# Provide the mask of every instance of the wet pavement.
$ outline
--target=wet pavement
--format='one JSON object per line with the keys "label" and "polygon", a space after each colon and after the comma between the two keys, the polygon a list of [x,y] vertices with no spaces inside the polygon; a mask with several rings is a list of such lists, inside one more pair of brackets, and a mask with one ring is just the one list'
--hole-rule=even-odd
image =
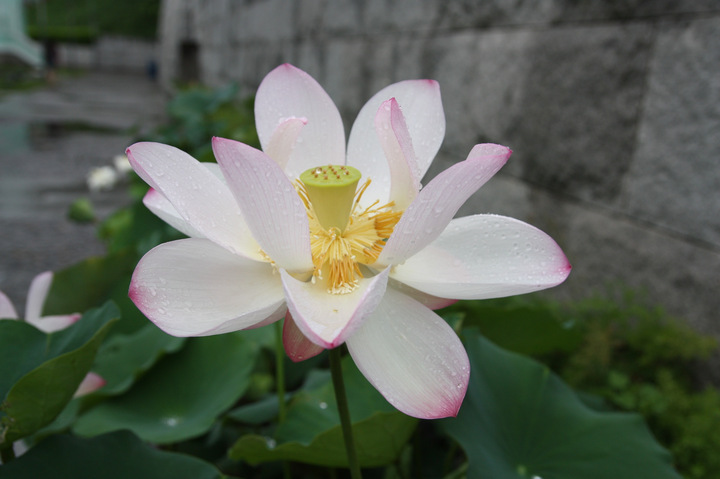
{"label": "wet pavement", "polygon": [[112,166],[113,157],[121,153],[141,132],[149,130],[163,118],[165,97],[158,85],[139,75],[89,72],[80,76],[62,77],[54,86],[25,92],[0,92],[0,290],[8,295],[22,316],[28,286],[35,275],[43,271],[61,269],[89,256],[104,254],[104,246],[96,237],[94,225],[80,225],[67,219],[67,211],[72,202],[81,197],[91,198],[99,217],[103,217],[127,202],[127,195],[122,187],[106,192],[89,192],[85,181],[90,169],[101,166]]}

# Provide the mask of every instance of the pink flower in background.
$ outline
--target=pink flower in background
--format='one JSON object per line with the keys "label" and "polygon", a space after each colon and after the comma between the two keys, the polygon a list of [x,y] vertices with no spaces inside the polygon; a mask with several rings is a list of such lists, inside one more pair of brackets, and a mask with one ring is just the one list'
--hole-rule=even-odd
{"label": "pink flower in background", "polygon": [[152,187],[143,201],[154,213],[191,238],[161,244],[146,254],[135,268],[129,296],[148,318],[168,333],[178,336],[203,336],[257,327],[285,317],[284,344],[289,357],[299,361],[344,343],[364,376],[399,410],[422,419],[455,416],[464,398],[469,378],[469,362],[461,342],[445,321],[432,311],[460,299],[494,298],[540,290],[563,282],[571,268],[559,246],[543,232],[519,220],[495,215],[477,215],[453,219],[461,205],[502,167],[512,153],[507,147],[491,144],[475,145],[466,160],[449,167],[421,189],[420,181],[438,151],[444,135],[445,123],[438,83],[428,80],[403,81],[382,89],[362,108],[346,142],[339,111],[322,87],[306,73],[286,63],[268,74],[258,89],[255,106],[256,124],[263,151],[232,140],[213,138],[213,148],[218,164],[202,164],[172,146],[139,142],[126,150],[134,170]]}
{"label": "pink flower in background", "polygon": [[[41,316],[43,307],[48,293],[53,280],[53,272],[47,271],[36,276],[31,283],[27,297],[24,320],[38,329],[46,333],[50,333],[64,329],[80,319],[81,315],[77,313],[67,315],[45,316]],[[0,292],[0,318],[11,319],[20,319],[14,308],[11,302],[6,295]]]}
{"label": "pink flower in background", "polygon": [[[65,329],[80,319],[81,315],[77,313],[66,315],[41,316],[46,298],[53,280],[53,272],[47,271],[36,276],[31,283],[27,297],[24,320],[41,331],[48,334]],[[89,372],[83,380],[75,393],[73,397],[79,397],[90,393],[104,386],[106,381],[96,373]],[[12,303],[4,293],[0,290],[0,319],[20,320]]]}

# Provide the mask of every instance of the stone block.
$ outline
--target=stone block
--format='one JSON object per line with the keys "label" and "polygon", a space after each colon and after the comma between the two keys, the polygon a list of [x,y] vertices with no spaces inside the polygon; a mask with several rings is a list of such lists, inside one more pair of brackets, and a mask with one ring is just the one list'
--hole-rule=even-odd
{"label": "stone block", "polygon": [[[516,147],[506,133],[518,122],[523,120],[524,108],[522,92],[530,66],[526,52],[530,47],[532,37],[529,33],[521,31],[499,32],[475,32],[470,31],[449,35],[440,35],[427,42],[418,56],[421,62],[421,76],[439,81],[447,123],[446,135],[442,150],[452,162],[464,160],[474,144],[488,142],[506,144],[514,149]],[[450,165],[441,161],[433,167],[432,175]]]}
{"label": "stone block", "polygon": [[650,16],[657,16],[717,12],[717,2],[713,0],[607,0],[603,1],[587,0],[548,0],[544,1],[528,0],[501,0],[489,1],[467,0],[447,0],[439,3],[435,27],[445,29],[474,28],[486,28],[513,25],[555,25],[565,23],[596,21],[611,21],[639,19],[643,20]]}
{"label": "stone block", "polygon": [[530,63],[517,101],[523,110],[503,136],[514,149],[523,156],[521,161],[511,165],[511,171],[529,182],[558,193],[593,202],[605,203],[617,196],[621,181],[630,164],[635,144],[637,123],[640,116],[646,78],[646,68],[652,46],[649,26],[639,25],[559,28],[533,33],[523,60]]}
{"label": "stone block", "polygon": [[[635,217],[720,247],[720,17],[706,20],[698,20],[682,25],[670,25],[659,30],[654,56],[650,65],[650,73],[638,138],[638,145],[631,165],[623,183],[622,193],[618,203],[620,208]],[[716,279],[716,286],[720,286],[720,279]]]}

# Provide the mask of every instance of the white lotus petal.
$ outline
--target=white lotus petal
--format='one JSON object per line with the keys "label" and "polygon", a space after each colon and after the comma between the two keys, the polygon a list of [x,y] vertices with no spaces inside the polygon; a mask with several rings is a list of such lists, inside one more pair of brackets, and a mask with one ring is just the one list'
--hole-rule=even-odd
{"label": "white lotus petal", "polygon": [[255,101],[255,118],[258,135],[264,151],[266,150],[278,125],[289,118],[305,118],[308,122],[301,132],[285,169],[289,177],[296,178],[305,170],[321,165],[332,164],[344,164],[345,156],[345,139],[343,123],[337,108],[325,91],[309,74],[289,64],[284,64],[276,68],[265,77],[258,88]]}
{"label": "white lotus petal", "polygon": [[348,143],[347,163],[359,169],[365,177],[371,178],[373,182],[367,191],[367,198],[379,199],[383,203],[387,198],[391,186],[389,168],[377,134],[375,130],[374,119],[382,103],[391,98],[395,98],[403,113],[415,153],[417,164],[417,176],[420,180],[427,170],[439,149],[445,134],[445,120],[438,82],[431,80],[409,80],[390,85],[379,91],[361,109],[350,133]]}
{"label": "white lotus petal", "polygon": [[143,198],[143,204],[154,214],[171,226],[189,237],[200,238],[205,237],[189,223],[183,219],[167,198],[151,187]]}
{"label": "white lotus petal", "polygon": [[[388,200],[394,202],[394,208],[398,210],[405,210],[416,197],[421,187],[418,167],[411,139],[402,113],[396,100],[392,98],[381,105],[375,119],[375,127],[383,150],[388,163],[391,182],[391,186]],[[366,201],[371,204],[376,198],[371,197]],[[385,201],[385,198],[380,198],[381,204]]]}
{"label": "white lotus petal", "polygon": [[277,312],[284,302],[283,290],[278,275],[273,273],[271,264],[251,260],[231,253],[208,240],[191,238],[162,244],[153,249],[142,258],[135,269],[130,286],[129,296],[140,310],[159,327],[169,334],[176,336],[203,336],[223,333],[251,327]]}
{"label": "white lotus petal", "polygon": [[[197,230],[185,220],[169,201],[158,191],[153,188],[150,188],[143,199],[144,205],[154,214],[174,228],[190,237],[201,238],[205,236]],[[217,163],[210,163],[206,162],[200,164],[225,184],[225,180]],[[122,155],[123,158],[127,159],[126,155]]]}
{"label": "white lotus petal", "polygon": [[429,419],[456,416],[466,392],[469,378],[469,360],[462,344],[456,334],[445,321],[429,309],[407,296],[388,288],[383,300],[365,322],[346,342],[350,353],[359,369],[372,384],[395,407],[406,414],[420,418]]}
{"label": "white lotus petal", "polygon": [[311,253],[309,225],[306,210],[295,188],[279,166],[263,152],[237,141],[214,137],[213,142],[213,150],[231,190],[241,208],[243,215],[255,238],[263,250],[277,265],[294,273],[307,272],[313,269]]}
{"label": "white lotus petal", "polygon": [[293,319],[289,311],[285,316],[285,320],[283,326],[283,345],[286,353],[293,362],[299,362],[315,356],[322,352],[324,348],[310,341],[300,330]]}
{"label": "white lotus petal", "polygon": [[475,191],[487,181],[505,164],[511,153],[510,148],[492,144],[482,144],[474,147],[465,161],[456,164],[439,174],[420,192],[415,200],[407,209],[394,229],[393,233],[378,258],[378,264],[385,265],[402,263],[436,239],[445,228],[461,206]]}
{"label": "white lotus petal", "polygon": [[35,324],[42,314],[42,310],[48,293],[53,280],[53,274],[50,270],[37,275],[32,281],[28,293],[25,312],[25,321],[31,324]]}
{"label": "white lotus petal", "polygon": [[18,319],[17,313],[12,303],[6,295],[0,290],[0,319]]}
{"label": "white lotus petal", "polygon": [[526,293],[548,288],[562,283],[570,272],[571,267],[562,250],[552,238],[537,228],[515,219],[496,215],[474,215],[453,220],[437,240],[402,264],[395,267],[392,274],[393,278],[429,294],[460,299],[479,299],[494,298]]}
{"label": "white lotus petal", "polygon": [[260,259],[259,248],[244,220],[230,190],[213,172],[186,153],[176,148],[158,143],[144,142],[133,144],[126,152],[135,172],[153,188],[167,198],[179,215],[203,236],[233,252],[254,259]]}
{"label": "white lotus petal", "polygon": [[27,320],[25,321],[34,326],[38,329],[48,334],[65,329],[76,322],[81,318],[81,314],[64,315],[44,316],[40,318],[32,320],[33,321]]}
{"label": "white lotus petal", "polygon": [[263,151],[279,165],[284,170],[288,163],[297,142],[298,137],[303,128],[307,123],[307,119],[303,118],[288,118],[280,123],[275,130],[266,145],[264,146]]}
{"label": "white lotus petal", "polygon": [[361,278],[358,286],[353,292],[346,294],[331,294],[326,291],[326,286],[321,280],[314,283],[299,281],[281,269],[281,275],[289,310],[297,326],[309,340],[324,348],[333,348],[343,343],[375,308],[386,290],[389,268],[370,278]]}
{"label": "white lotus petal", "polygon": [[400,292],[412,298],[428,308],[432,310],[438,310],[449,306],[457,302],[457,299],[435,296],[416,289],[402,282],[393,279],[393,274],[392,272],[388,283],[388,287]]}

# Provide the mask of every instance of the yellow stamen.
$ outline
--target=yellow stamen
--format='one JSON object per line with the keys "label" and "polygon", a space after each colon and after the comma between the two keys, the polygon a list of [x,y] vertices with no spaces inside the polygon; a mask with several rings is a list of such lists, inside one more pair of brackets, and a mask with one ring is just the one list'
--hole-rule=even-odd
{"label": "yellow stamen", "polygon": [[[370,183],[369,178],[355,191],[351,209],[345,220],[335,222],[345,224],[343,228],[336,226],[325,227],[318,219],[317,208],[308,192],[307,185],[300,181],[296,181],[296,189],[305,206],[309,219],[312,257],[314,266],[313,281],[326,281],[328,292],[334,294],[346,294],[356,289],[363,275],[360,265],[370,265],[375,263],[392,231],[402,215],[402,211],[393,211],[394,202],[378,206],[379,200],[363,209],[359,204]],[[325,202],[333,199],[324,197]],[[337,176],[343,176],[343,171]],[[313,174],[316,169],[310,170]]]}

